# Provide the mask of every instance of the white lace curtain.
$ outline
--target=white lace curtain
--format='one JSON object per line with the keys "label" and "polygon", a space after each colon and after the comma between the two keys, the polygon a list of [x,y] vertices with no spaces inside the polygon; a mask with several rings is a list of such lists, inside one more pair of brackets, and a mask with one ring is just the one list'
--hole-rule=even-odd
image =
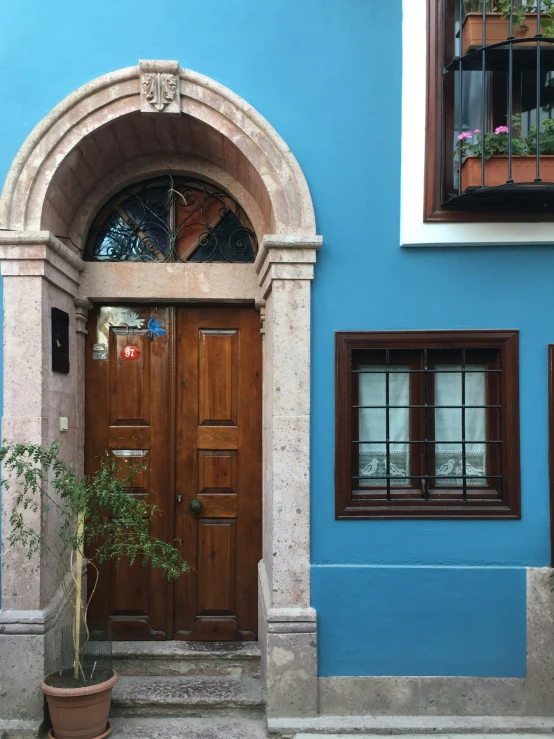
{"label": "white lace curtain", "polygon": [[[360,487],[386,487],[386,444],[386,367],[373,365],[359,368],[368,372],[359,374],[359,405],[382,407],[361,408],[359,415],[359,432],[361,441],[368,442],[359,445],[360,463]],[[420,445],[409,445],[410,435],[409,413],[410,393],[410,375],[404,366],[389,367],[389,411],[390,469],[391,487],[403,487],[410,484],[410,454]],[[462,458],[462,408],[440,408],[435,410],[435,470],[428,470],[427,474],[439,476],[435,482],[440,485],[462,486],[463,463]],[[466,476],[486,476],[486,412],[484,408],[465,408]],[[427,402],[440,406],[462,406],[462,378],[461,365],[436,365],[435,396]],[[486,402],[486,374],[479,372],[485,367],[477,365],[467,365],[465,377],[465,406],[483,406]],[[482,485],[484,481],[468,479],[467,486]]]}
{"label": "white lace curtain", "polygon": [[[359,425],[360,441],[373,442],[360,444],[360,475],[369,478],[360,480],[360,487],[379,487],[386,486],[386,479],[379,476],[387,474],[386,445],[386,404],[386,368],[382,366],[364,366],[359,369],[367,371],[359,374],[359,405],[364,406],[382,406],[378,408],[361,408],[359,414]],[[410,402],[408,367],[396,366],[389,369],[389,404],[390,475],[400,479],[391,480],[391,487],[408,485],[409,468],[410,448],[405,442],[410,439],[409,408],[395,408],[390,406],[408,406]]]}

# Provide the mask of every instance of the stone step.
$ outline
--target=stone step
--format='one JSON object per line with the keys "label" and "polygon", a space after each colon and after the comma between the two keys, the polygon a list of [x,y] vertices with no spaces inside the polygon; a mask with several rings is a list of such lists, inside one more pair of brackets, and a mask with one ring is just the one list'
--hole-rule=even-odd
{"label": "stone step", "polygon": [[190,739],[268,739],[264,719],[232,718],[225,717],[217,718],[159,718],[114,718],[112,722],[113,728],[113,735],[125,739]]}
{"label": "stone step", "polygon": [[255,677],[139,676],[122,676],[113,690],[111,715],[118,716],[208,717],[225,716],[246,716],[259,719],[263,716],[264,700],[261,680]]}
{"label": "stone step", "polygon": [[260,664],[260,651],[257,642],[214,642],[170,641],[149,642],[145,641],[118,641],[112,643],[113,667],[121,676],[227,676],[231,677],[252,676],[259,676]]}

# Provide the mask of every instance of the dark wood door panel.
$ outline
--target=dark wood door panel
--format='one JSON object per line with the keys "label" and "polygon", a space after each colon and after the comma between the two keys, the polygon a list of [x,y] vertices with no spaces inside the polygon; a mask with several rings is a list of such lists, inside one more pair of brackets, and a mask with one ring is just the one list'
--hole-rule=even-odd
{"label": "dark wood door panel", "polygon": [[[93,310],[89,323],[86,351],[86,465],[88,472],[96,468],[99,456],[107,452],[115,458],[123,474],[132,464],[143,465],[148,468],[135,473],[129,494],[148,496],[164,513],[150,521],[150,532],[152,536],[173,540],[173,490],[170,392],[173,382],[171,357],[173,349],[171,331],[150,341],[146,328],[150,317],[156,318],[168,329],[171,322],[171,309],[145,305],[134,307],[132,311],[118,306],[102,306]],[[122,561],[118,567],[114,562],[100,566],[100,579],[90,607],[91,619],[110,620],[115,639],[165,639],[171,636],[172,620],[168,609],[171,595],[168,584],[159,572],[149,570],[139,562]],[[95,581],[95,571],[91,568],[90,587]]]}
{"label": "dark wood door panel", "polygon": [[115,326],[111,326],[109,332],[109,346],[108,350],[111,380],[110,410],[111,424],[116,426],[137,425],[149,426],[151,422],[150,391],[150,353],[151,346],[147,336],[147,331]]}
{"label": "dark wood door panel", "polygon": [[198,474],[198,494],[219,493],[237,493],[237,451],[220,449],[215,451],[205,450],[199,447],[199,452],[198,461],[199,465]]}
{"label": "dark wood door panel", "polygon": [[233,617],[236,612],[235,591],[234,584],[236,577],[234,570],[236,559],[236,536],[237,522],[235,518],[219,519],[202,518],[198,525],[198,596],[197,613],[202,616],[217,615],[215,616],[229,615]]}
{"label": "dark wood door panel", "polygon": [[229,330],[199,329],[199,411],[198,426],[216,426],[220,425],[237,426],[238,398],[238,365],[239,331],[234,329]]}
{"label": "dark wood door panel", "polygon": [[[91,313],[87,343],[86,436],[86,468],[91,472],[107,449],[123,472],[136,461],[148,467],[135,473],[129,495],[150,495],[162,513],[150,521],[151,535],[179,542],[184,557],[194,569],[170,586],[159,573],[139,564],[102,565],[100,582],[90,607],[91,619],[110,619],[115,639],[155,639],[254,640],[257,633],[257,564],[261,556],[261,343],[259,315],[252,307],[181,307],[144,305],[131,307],[101,306]],[[156,318],[167,330],[164,336],[149,337],[146,328],[150,317]],[[188,504],[195,498],[204,506],[198,514],[192,513]],[[90,586],[96,579],[91,569]]]}
{"label": "dark wood door panel", "polygon": [[239,445],[239,428],[236,426],[223,427],[219,426],[200,426],[196,429],[197,443],[197,448],[209,451],[237,450]]}
{"label": "dark wood door panel", "polygon": [[[261,556],[261,345],[258,313],[251,308],[226,308],[209,309],[180,308],[177,317],[177,367],[182,379],[177,397],[176,458],[176,492],[183,496],[183,505],[178,507],[176,522],[186,558],[195,569],[190,576],[176,583],[175,600],[175,638],[192,639],[252,640],[257,636],[257,564]],[[192,513],[187,505],[195,498],[204,505],[199,514]]]}
{"label": "dark wood door panel", "polygon": [[114,449],[149,450],[151,447],[151,430],[150,426],[140,426],[134,425],[132,426],[110,426],[108,430],[108,438],[109,448]]}

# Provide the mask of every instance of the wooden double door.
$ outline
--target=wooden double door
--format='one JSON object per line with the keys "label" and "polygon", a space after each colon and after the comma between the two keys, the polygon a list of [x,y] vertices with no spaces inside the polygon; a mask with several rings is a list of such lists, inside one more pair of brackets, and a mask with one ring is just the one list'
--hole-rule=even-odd
{"label": "wooden double door", "polygon": [[[129,495],[149,495],[161,512],[150,521],[151,535],[176,542],[192,570],[170,584],[159,572],[139,563],[101,564],[98,585],[89,609],[90,620],[110,620],[115,639],[253,640],[257,638],[257,565],[261,555],[261,342],[259,313],[252,307],[199,307],[138,304],[97,306],[89,318],[86,354],[86,468],[89,473],[97,467],[99,458],[107,449],[121,467],[138,462],[145,469],[135,474]],[[89,572],[89,589],[96,578]]]}

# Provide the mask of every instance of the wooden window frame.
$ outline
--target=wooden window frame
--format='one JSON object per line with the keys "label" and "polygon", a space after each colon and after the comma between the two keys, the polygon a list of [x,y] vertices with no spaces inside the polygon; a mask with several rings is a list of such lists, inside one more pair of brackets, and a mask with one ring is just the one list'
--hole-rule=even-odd
{"label": "wooden window frame", "polygon": [[[460,519],[520,519],[519,371],[519,332],[515,330],[478,331],[401,331],[335,332],[335,519],[418,519],[437,518]],[[352,350],[357,349],[403,349],[411,350],[464,348],[476,350],[494,350],[499,352],[502,373],[499,391],[502,410],[498,424],[501,437],[502,499],[496,502],[469,499],[465,501],[445,495],[444,500],[423,498],[416,502],[402,503],[401,499],[383,501],[381,493],[378,500],[371,501],[369,495],[362,500],[353,495],[352,482],[354,463],[352,445],[354,429],[352,365]],[[410,434],[417,422],[410,416]]]}
{"label": "wooden window frame", "polygon": [[[507,222],[554,222],[554,211],[543,208],[518,211],[513,208],[484,208],[463,210],[446,208],[441,205],[441,150],[444,146],[442,126],[443,90],[442,80],[443,62],[445,58],[443,32],[444,25],[442,0],[427,0],[427,76],[424,193],[424,222],[429,223]],[[445,149],[444,156],[449,153]],[[452,3],[456,0],[446,0]],[[446,109],[445,116],[449,116]]]}

